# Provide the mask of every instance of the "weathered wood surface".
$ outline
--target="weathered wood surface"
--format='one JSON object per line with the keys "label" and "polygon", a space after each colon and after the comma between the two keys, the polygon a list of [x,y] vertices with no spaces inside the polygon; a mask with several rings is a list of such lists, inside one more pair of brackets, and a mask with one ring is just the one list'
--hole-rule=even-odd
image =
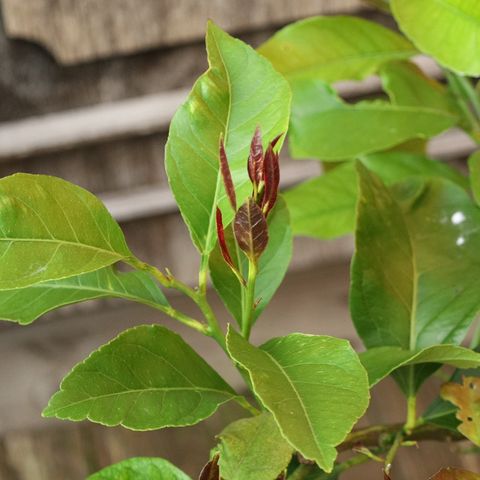
{"label": "weathered wood surface", "polygon": [[[121,138],[138,136],[156,132],[166,132],[174,113],[185,99],[189,89],[179,89],[157,94],[69,110],[63,112],[31,117],[26,119],[0,123],[0,161],[26,157],[76,148],[83,146]],[[345,81],[337,83],[338,92],[345,98],[352,98],[379,92],[380,84],[378,77],[372,76],[361,82]],[[414,60],[429,76],[441,77],[441,70],[432,60],[424,56],[419,56]]]}
{"label": "weathered wood surface", "polygon": [[32,1],[2,0],[4,20],[7,34],[12,37],[27,39],[45,46],[61,64],[72,64],[117,55],[129,54],[152,48],[197,40],[203,36],[207,19],[212,18],[226,30],[235,32],[262,28],[287,22],[305,16],[336,12],[351,12],[365,6],[358,0],[336,0],[332,1],[318,0],[207,0],[110,0],[38,0]]}

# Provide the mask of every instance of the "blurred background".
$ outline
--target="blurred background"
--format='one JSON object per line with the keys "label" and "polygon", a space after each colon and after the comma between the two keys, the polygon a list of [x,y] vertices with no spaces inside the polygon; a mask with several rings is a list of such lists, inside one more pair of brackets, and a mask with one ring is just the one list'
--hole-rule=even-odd
{"label": "blurred background", "polygon": [[[164,171],[164,146],[170,119],[194,81],[207,67],[203,41],[206,19],[212,18],[223,28],[256,46],[285,24],[314,14],[354,14],[393,26],[390,19],[358,0],[0,0],[0,177],[21,171],[54,175],[76,183],[100,196],[122,227],[134,252],[141,258],[162,268],[168,267],[183,281],[195,283],[198,260],[170,193]],[[40,413],[63,376],[90,352],[132,325],[160,322],[179,330],[187,341],[237,387],[242,383],[221,352],[211,341],[182,328],[145,307],[114,301],[102,301],[70,307],[48,315],[28,328],[4,323],[0,325],[0,480],[80,480],[108,464],[133,456],[164,456],[196,478],[223,424],[243,414],[233,406],[225,406],[206,422],[191,428],[142,433],[84,423],[74,424],[42,419]],[[253,342],[295,331],[341,336],[350,339],[356,348],[362,349],[350,321],[347,304],[350,258],[353,246],[351,237],[329,242],[297,238],[292,266],[285,282],[256,327]],[[438,445],[431,443],[401,453],[392,480],[425,480],[442,466],[462,465],[473,471],[480,471],[478,456],[457,454],[469,445]],[[394,383],[386,380],[373,391],[374,399],[363,424],[402,421],[404,413],[403,399]],[[473,149],[468,139],[455,131],[432,141],[431,153],[444,161],[459,163]],[[292,162],[285,150],[282,161],[282,183],[285,188],[321,171],[319,161]],[[363,82],[344,82],[337,87],[347,100],[377,95],[380,85],[373,77]],[[351,471],[345,479],[383,478],[379,465],[364,466]],[[439,385],[433,379],[423,391],[423,406],[435,395]],[[432,75],[441,76],[439,68],[421,57],[417,61]],[[173,296],[172,302],[193,315],[196,311],[190,304]],[[211,294],[214,307],[225,322],[228,318],[222,305]]]}

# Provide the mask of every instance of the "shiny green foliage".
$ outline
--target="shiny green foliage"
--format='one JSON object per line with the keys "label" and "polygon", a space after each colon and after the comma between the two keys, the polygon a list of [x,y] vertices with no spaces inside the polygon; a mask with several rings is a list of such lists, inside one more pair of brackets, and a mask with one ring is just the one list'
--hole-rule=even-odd
{"label": "shiny green foliage", "polygon": [[275,34],[272,38],[259,47],[259,52],[270,60],[276,69],[285,75],[288,79],[305,78],[319,79],[329,82],[348,79],[360,80],[376,72],[381,65],[389,61],[409,58],[416,53],[415,48],[404,37],[376,23],[353,17],[339,16],[337,17],[312,17],[289,25]]}
{"label": "shiny green foliage", "polygon": [[469,349],[455,345],[435,345],[416,351],[410,351],[395,347],[379,347],[370,349],[360,355],[360,359],[363,365],[368,372],[370,385],[374,385],[400,367],[410,365],[417,365],[427,363],[434,363],[451,365],[460,368],[475,368],[480,367],[480,354]]}
{"label": "shiny green foliage", "polygon": [[40,175],[17,174],[0,180],[0,256],[2,268],[0,270],[0,290],[5,290],[24,287],[40,282],[60,279],[93,271],[125,259],[131,255],[119,226],[113,219],[101,202],[92,194],[81,188],[58,178]]}
{"label": "shiny green foliage", "polygon": [[235,393],[213,369],[176,334],[161,326],[140,326],[126,331],[119,336],[90,355],[86,360],[75,367],[63,381],[58,392],[53,396],[44,412],[44,416],[77,421],[86,419],[109,426],[121,425],[134,430],[149,430],[172,426],[183,426],[195,424],[213,414],[220,405],[235,397]]}
{"label": "shiny green foliage", "polygon": [[65,279],[35,284],[31,286],[19,289],[0,291],[0,319],[25,324],[29,324],[45,313],[63,306],[88,300],[106,297],[116,297],[144,304],[162,310],[168,309],[169,303],[158,286],[148,274],[143,272],[135,272],[121,273],[117,272],[110,266],[97,271]]}
{"label": "shiny green foliage", "polygon": [[139,457],[126,460],[108,467],[88,477],[88,480],[192,480],[185,474],[169,462],[163,459],[157,458],[143,458]]}
{"label": "shiny green foliage", "polygon": [[239,205],[243,203],[251,188],[247,172],[247,162],[251,138],[257,125],[261,126],[263,137],[266,141],[287,130],[291,96],[288,84],[284,78],[274,70],[270,63],[249,46],[227,34],[210,21],[206,39],[209,62],[209,70],[198,79],[187,100],[174,116],[170,128],[166,151],[166,166],[171,188],[197,248],[204,253],[209,253],[215,245],[215,207],[220,203],[225,225],[229,224],[233,216],[233,212],[226,197],[219,170],[219,141],[222,134]]}
{"label": "shiny green foliage", "polygon": [[[415,179],[389,189],[371,172],[359,164],[360,190],[356,236],[356,253],[353,261],[350,300],[352,318],[359,334],[368,348],[392,346],[407,351],[398,355],[411,355],[422,349],[440,344],[457,344],[462,341],[480,306],[480,299],[476,294],[479,271],[478,229],[474,226],[480,221],[480,211],[465,192],[457,186],[443,180],[426,181]],[[386,361],[377,368],[390,370]],[[418,386],[424,378],[417,378],[414,384]],[[396,357],[391,355],[392,366]]]}
{"label": "shiny green foliage", "polygon": [[397,0],[391,0],[392,11],[401,29],[421,51],[433,56],[440,64],[459,73],[477,77],[480,73],[480,60],[478,53],[480,46],[480,37],[478,33],[480,29],[480,3],[476,0],[417,0],[413,1]]}
{"label": "shiny green foliage", "polygon": [[[320,176],[306,181],[287,191],[284,195],[290,211],[293,231],[295,235],[302,235],[325,239],[333,238],[350,233],[354,230],[356,209],[358,194],[358,181],[354,162],[349,162],[336,168]],[[422,155],[398,151],[392,151],[361,156],[361,163],[378,175],[385,183],[390,184],[412,177],[441,177],[452,181],[465,188],[469,187],[467,179],[451,167]]]}
{"label": "shiny green foliage", "polygon": [[[296,81],[291,85],[294,92],[290,132],[290,146],[292,155],[296,158],[316,158],[330,161],[347,159],[361,155],[387,149],[412,138],[430,138],[451,127],[457,122],[457,116],[444,110],[420,106],[399,105],[380,100],[359,102],[353,105],[343,102],[331,87],[319,80],[304,79]],[[344,133],[348,131],[348,142]]]}
{"label": "shiny green foliage", "polygon": [[248,479],[263,480],[271,480],[278,477],[287,467],[293,454],[293,449],[283,437],[274,418],[270,413],[265,412],[257,416],[251,418],[239,420],[229,425],[219,436],[221,442],[218,448],[220,458],[219,462],[221,477],[225,480],[244,480]]}
{"label": "shiny green foliage", "polygon": [[347,341],[325,336],[294,334],[270,340],[259,348],[252,345],[231,328],[227,336],[227,347],[232,359],[248,372],[255,392],[264,405],[273,415],[283,435],[295,449],[308,459],[315,460],[322,469],[331,471],[336,455],[335,446],[341,442],[367,407],[369,397],[367,376],[357,356]]}

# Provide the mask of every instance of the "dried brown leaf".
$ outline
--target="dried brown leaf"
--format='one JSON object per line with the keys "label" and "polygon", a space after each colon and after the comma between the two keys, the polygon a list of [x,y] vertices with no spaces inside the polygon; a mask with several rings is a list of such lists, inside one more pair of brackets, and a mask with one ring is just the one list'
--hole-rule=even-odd
{"label": "dried brown leaf", "polygon": [[464,470],[453,468],[444,468],[435,475],[429,479],[432,480],[480,480],[480,475],[475,473]]}
{"label": "dried brown leaf", "polygon": [[463,384],[453,383],[448,383],[442,386],[441,395],[444,399],[449,401],[458,407],[456,417],[462,422],[458,429],[461,433],[475,444],[480,446],[480,377],[463,377]]}

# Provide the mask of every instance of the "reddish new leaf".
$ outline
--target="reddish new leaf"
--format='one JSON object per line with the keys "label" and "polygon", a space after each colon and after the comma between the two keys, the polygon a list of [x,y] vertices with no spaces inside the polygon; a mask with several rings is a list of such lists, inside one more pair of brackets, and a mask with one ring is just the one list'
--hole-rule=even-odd
{"label": "reddish new leaf", "polygon": [[234,231],[236,240],[239,246],[247,255],[251,261],[256,261],[266,248],[268,241],[268,226],[264,215],[261,209],[251,197],[239,208],[234,220]]}
{"label": "reddish new leaf", "polygon": [[441,393],[442,398],[451,402],[459,408],[456,417],[462,422],[458,429],[461,433],[475,444],[480,446],[480,377],[463,377],[463,384],[453,383],[448,383],[442,386]]}
{"label": "reddish new leaf", "polygon": [[480,475],[475,473],[464,470],[452,468],[445,468],[440,471],[429,480],[480,480]]}
{"label": "reddish new leaf", "polygon": [[218,463],[219,457],[217,454],[211,461],[207,463],[200,473],[199,480],[221,480]]}
{"label": "reddish new leaf", "polygon": [[251,181],[254,185],[258,186],[258,185],[262,179],[263,173],[263,152],[261,132],[259,127],[257,126],[253,137],[251,142],[249,158],[248,159],[248,173]]}
{"label": "reddish new leaf", "polygon": [[224,145],[223,138],[221,138],[220,141],[219,153],[220,161],[220,168],[226,192],[233,210],[235,211],[237,210],[235,189],[232,178]]}
{"label": "reddish new leaf", "polygon": [[216,221],[217,235],[221,252],[224,259],[229,266],[234,269],[236,268],[229,252],[227,244],[225,239],[225,235],[223,223],[221,210],[217,206],[216,213]]}
{"label": "reddish new leaf", "polygon": [[275,204],[278,192],[280,177],[278,155],[273,149],[272,144],[270,144],[266,152],[264,162],[264,177],[265,187],[262,202],[262,209],[265,215],[268,216],[268,214]]}

